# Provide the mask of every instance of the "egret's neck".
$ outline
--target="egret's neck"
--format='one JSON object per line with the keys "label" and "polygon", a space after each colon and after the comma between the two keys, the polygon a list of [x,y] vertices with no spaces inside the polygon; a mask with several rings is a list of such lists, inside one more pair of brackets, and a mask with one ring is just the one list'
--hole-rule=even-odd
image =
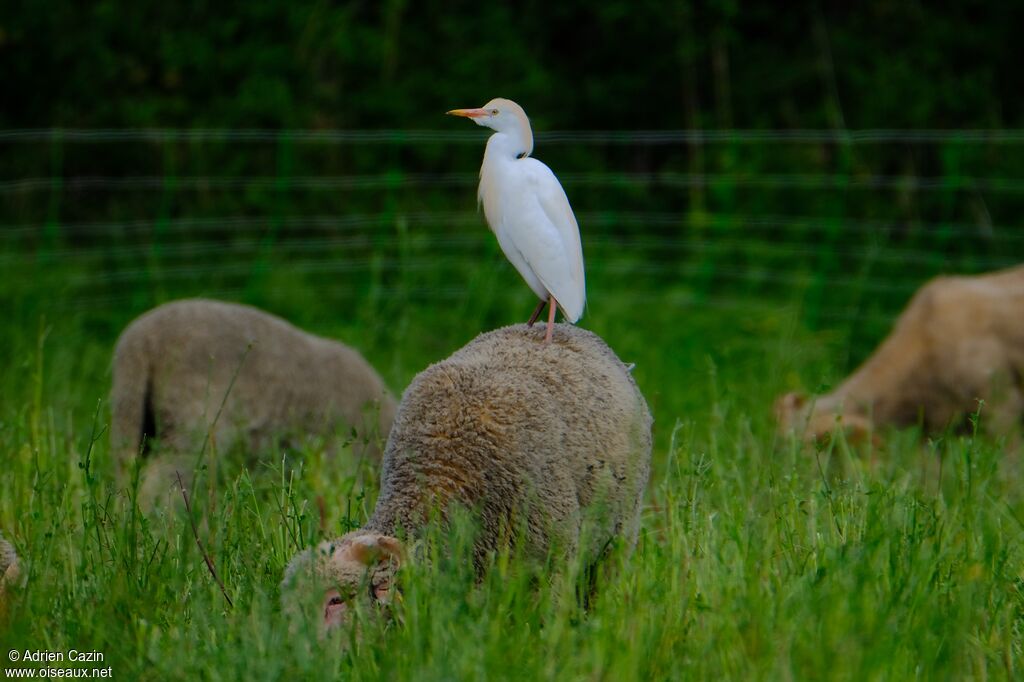
{"label": "egret's neck", "polygon": [[484,157],[484,164],[487,165],[488,160],[497,161],[512,161],[529,154],[531,143],[523,136],[518,134],[505,132],[497,132],[488,139]]}
{"label": "egret's neck", "polygon": [[531,151],[532,139],[525,139],[515,131],[509,132],[496,132],[488,140],[480,172],[480,181],[478,189],[478,203],[482,205],[489,224],[493,230],[501,213],[502,193],[499,189],[504,185],[508,186],[508,179],[515,177],[514,170],[518,161]]}

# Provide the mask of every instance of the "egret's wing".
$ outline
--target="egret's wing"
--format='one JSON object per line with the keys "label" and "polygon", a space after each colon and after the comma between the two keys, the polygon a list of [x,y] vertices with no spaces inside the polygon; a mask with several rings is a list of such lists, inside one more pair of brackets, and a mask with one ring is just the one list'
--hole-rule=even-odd
{"label": "egret's wing", "polygon": [[[543,163],[535,159],[525,159],[520,162],[528,169],[527,177],[531,188],[545,217],[556,230],[561,247],[563,260],[561,267],[568,271],[558,277],[560,286],[556,287],[549,285],[549,289],[561,305],[568,318],[574,322],[582,315],[585,301],[585,278],[582,248],[578,225],[564,190],[551,170]],[[538,274],[544,280],[544,275]]]}

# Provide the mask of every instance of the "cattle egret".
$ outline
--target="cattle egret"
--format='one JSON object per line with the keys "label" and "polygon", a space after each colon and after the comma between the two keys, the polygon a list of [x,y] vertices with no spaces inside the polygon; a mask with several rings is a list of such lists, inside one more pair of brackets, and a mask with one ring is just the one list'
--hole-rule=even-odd
{"label": "cattle egret", "polygon": [[495,133],[488,139],[480,173],[478,200],[483,206],[488,225],[495,234],[503,252],[541,301],[527,323],[531,327],[547,303],[549,308],[545,343],[551,341],[556,305],[569,322],[576,322],[582,314],[585,301],[585,279],[579,228],[564,190],[548,166],[529,156],[533,148],[533,137],[529,121],[522,107],[509,99],[495,98],[481,108],[451,110],[447,114],[469,118],[479,125],[493,129]]}

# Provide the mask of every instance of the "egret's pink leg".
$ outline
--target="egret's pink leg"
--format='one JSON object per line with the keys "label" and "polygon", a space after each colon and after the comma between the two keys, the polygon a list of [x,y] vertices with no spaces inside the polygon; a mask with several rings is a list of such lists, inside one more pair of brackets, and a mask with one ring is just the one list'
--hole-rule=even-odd
{"label": "egret's pink leg", "polygon": [[552,339],[553,328],[556,308],[556,302],[552,294],[549,299],[549,303],[547,327],[545,339],[545,343],[550,343]]}
{"label": "egret's pink leg", "polygon": [[538,304],[529,319],[527,323],[527,327],[532,327],[538,318],[543,308],[547,303],[547,301],[542,299]]}

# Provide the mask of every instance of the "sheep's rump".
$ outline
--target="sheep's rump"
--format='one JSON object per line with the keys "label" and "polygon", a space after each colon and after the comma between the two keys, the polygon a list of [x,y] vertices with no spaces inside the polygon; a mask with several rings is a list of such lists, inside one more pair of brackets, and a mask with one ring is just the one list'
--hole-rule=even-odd
{"label": "sheep's rump", "polygon": [[390,534],[398,525],[414,529],[431,507],[446,508],[452,501],[479,511],[482,524],[481,553],[508,541],[513,525],[525,523],[527,549],[541,555],[554,545],[572,551],[578,548],[596,559],[612,539],[621,536],[632,545],[638,531],[641,499],[649,476],[652,419],[646,403],[628,369],[597,335],[570,325],[556,325],[552,344],[543,344],[543,327],[510,326],[481,335],[449,358],[427,368],[416,377],[403,395],[385,452],[380,500],[368,527]]}
{"label": "sheep's rump", "polygon": [[389,427],[395,404],[377,373],[358,353],[343,344],[309,334],[274,316],[249,306],[195,298],[164,304],[134,320],[119,337],[113,360],[111,447],[122,466],[139,449],[143,439],[156,439],[162,449],[195,455],[219,410],[213,437],[218,449],[227,449],[240,442],[248,451],[262,451],[276,439],[329,433],[340,428],[354,428],[364,440],[385,436]]}

